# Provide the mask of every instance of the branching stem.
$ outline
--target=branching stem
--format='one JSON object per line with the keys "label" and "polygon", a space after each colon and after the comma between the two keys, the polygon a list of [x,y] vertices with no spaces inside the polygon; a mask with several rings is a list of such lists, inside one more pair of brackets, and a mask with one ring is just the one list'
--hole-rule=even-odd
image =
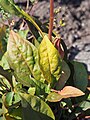
{"label": "branching stem", "polygon": [[49,29],[48,36],[51,41],[52,41],[52,35],[53,25],[54,13],[54,0],[50,0],[50,16]]}

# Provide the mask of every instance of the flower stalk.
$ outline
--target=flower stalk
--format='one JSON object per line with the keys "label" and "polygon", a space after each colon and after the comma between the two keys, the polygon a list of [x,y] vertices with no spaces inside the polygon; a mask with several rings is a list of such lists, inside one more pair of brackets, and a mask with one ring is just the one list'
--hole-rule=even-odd
{"label": "flower stalk", "polygon": [[49,27],[48,36],[50,40],[51,42],[52,40],[52,34],[53,26],[54,14],[54,0],[50,0],[50,18]]}

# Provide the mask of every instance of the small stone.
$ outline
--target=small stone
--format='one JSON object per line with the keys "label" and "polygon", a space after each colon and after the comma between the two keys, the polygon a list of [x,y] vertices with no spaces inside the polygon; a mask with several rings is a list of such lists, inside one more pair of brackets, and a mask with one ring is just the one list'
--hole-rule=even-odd
{"label": "small stone", "polygon": [[74,37],[71,33],[68,37],[68,40],[71,45],[74,41]]}

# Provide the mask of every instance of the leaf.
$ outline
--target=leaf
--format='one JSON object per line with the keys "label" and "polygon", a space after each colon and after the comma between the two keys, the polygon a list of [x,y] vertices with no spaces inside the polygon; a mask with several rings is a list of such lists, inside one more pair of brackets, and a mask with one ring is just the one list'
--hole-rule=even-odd
{"label": "leaf", "polygon": [[20,102],[21,98],[19,94],[20,93],[14,93],[13,99],[14,98],[13,104],[15,104],[19,102]]}
{"label": "leaf", "polygon": [[65,97],[63,98],[76,97],[81,96],[85,94],[80,90],[74,87],[70,86],[67,86],[63,88],[59,93],[61,95]]}
{"label": "leaf", "polygon": [[83,64],[75,61],[72,61],[71,64],[73,65],[74,69],[74,77],[73,75],[74,83],[75,87],[79,88],[80,90],[85,91],[87,87],[88,83],[88,77],[87,72]]}
{"label": "leaf", "polygon": [[50,102],[57,102],[62,100],[63,98],[64,97],[59,94],[55,92],[52,92],[47,96],[47,100]]}
{"label": "leaf", "polygon": [[39,97],[26,94],[22,94],[21,92],[21,94],[22,98],[21,96],[22,100],[22,106],[24,109],[23,115],[24,115],[24,120],[26,120],[25,118],[27,118],[27,120],[28,120],[32,119],[31,118],[35,120],[43,120],[41,119],[50,120],[55,120],[54,114],[53,113],[49,106],[42,100],[39,98]]}
{"label": "leaf", "polygon": [[[7,85],[8,89],[10,86],[14,86],[12,85],[12,74],[10,73],[10,71],[6,70],[3,69],[0,65],[0,75],[2,75],[3,77],[5,77],[4,79],[6,80],[3,81]],[[5,78],[6,78],[6,79]]]}
{"label": "leaf", "polygon": [[61,59],[59,54],[57,50],[50,41],[46,35],[45,35],[41,43],[39,48],[40,62],[40,67],[46,80],[48,83],[52,83],[60,78],[61,67],[62,59]]}
{"label": "leaf", "polygon": [[90,101],[84,101],[82,102],[81,102],[79,106],[81,107],[83,111],[85,111],[89,109],[90,109]]}
{"label": "leaf", "polygon": [[23,99],[22,102],[22,110],[23,116],[23,120],[31,120],[29,119],[34,120],[40,120],[40,118],[36,112],[32,109],[28,102]]}
{"label": "leaf", "polygon": [[64,51],[63,47],[61,43],[61,39],[59,38],[55,38],[54,43],[55,46],[59,52],[60,55],[63,60],[64,57]]}
{"label": "leaf", "polygon": [[0,116],[0,120],[3,120],[3,117]]}
{"label": "leaf", "polygon": [[86,100],[82,101],[79,105],[79,107],[81,107],[83,111],[85,111],[89,109],[90,109],[90,94],[89,94]]}
{"label": "leaf", "polygon": [[8,112],[10,117],[11,117],[15,120],[22,120],[22,107],[20,106],[21,107],[17,107],[19,106],[15,107],[12,106],[10,107]]}
{"label": "leaf", "polygon": [[14,92],[8,92],[6,95],[5,102],[6,107],[7,106],[11,106],[12,104]]}
{"label": "leaf", "polygon": [[26,86],[30,87],[33,86],[31,87],[36,87],[36,90],[37,94],[41,94],[47,92],[45,93],[49,92],[49,88],[46,84],[42,83],[43,79],[43,78],[39,65],[39,60],[38,51],[36,47],[31,43],[30,42],[23,39],[17,34],[12,31],[11,31],[7,47],[8,59],[8,63],[9,61],[10,66],[14,71],[15,76],[20,83]]}
{"label": "leaf", "polygon": [[35,93],[35,87],[31,87],[28,89],[28,93],[32,95],[36,94]]}
{"label": "leaf", "polygon": [[9,12],[9,13],[18,15],[19,13],[17,9],[13,6],[13,2],[14,4],[13,0],[3,0],[5,1],[1,0],[0,1],[0,7],[1,5],[3,9],[7,12]]}
{"label": "leaf", "polygon": [[4,38],[6,34],[5,31],[6,33],[6,27],[4,26],[0,28],[0,59],[1,59],[3,55],[6,50],[6,40],[5,42]]}
{"label": "leaf", "polygon": [[29,82],[31,74],[36,80],[38,80],[42,79],[41,76],[41,71],[39,65],[39,60],[38,51],[36,47],[31,43],[29,41],[25,40],[22,38],[16,33],[12,31],[11,30],[10,34],[7,47],[8,58],[8,62],[9,62],[11,68],[14,70],[15,74],[21,83],[25,84],[26,86]]}
{"label": "leaf", "polygon": [[61,90],[64,86],[68,79],[69,79],[70,75],[71,72],[69,67],[67,63],[63,60],[62,63],[62,71],[61,76],[58,82],[57,83],[56,88],[57,90]]}
{"label": "leaf", "polygon": [[1,61],[0,62],[1,67],[2,66],[4,70],[6,70],[10,69],[9,64],[7,60],[7,52],[5,52],[5,53],[2,57]]}
{"label": "leaf", "polygon": [[30,15],[29,15],[17,6],[14,4],[13,0],[3,0],[5,1],[1,0],[0,0],[0,4],[5,11],[13,15],[17,15],[18,16],[23,17],[34,25],[41,34],[43,37],[43,33],[40,28]]}
{"label": "leaf", "polygon": [[[16,120],[8,115],[5,116],[5,118],[3,118],[3,120]],[[17,119],[16,119],[17,120]]]}
{"label": "leaf", "polygon": [[61,91],[53,90],[52,89],[53,93],[52,91],[47,97],[47,100],[51,102],[57,102],[63,99],[64,98],[76,97],[84,95],[84,93],[80,90],[74,87],[70,86],[68,86],[64,87]]}
{"label": "leaf", "polygon": [[0,109],[0,116],[1,116],[3,112],[1,108]]}
{"label": "leaf", "polygon": [[18,33],[23,39],[26,39],[27,35],[29,31],[30,30],[19,30]]}

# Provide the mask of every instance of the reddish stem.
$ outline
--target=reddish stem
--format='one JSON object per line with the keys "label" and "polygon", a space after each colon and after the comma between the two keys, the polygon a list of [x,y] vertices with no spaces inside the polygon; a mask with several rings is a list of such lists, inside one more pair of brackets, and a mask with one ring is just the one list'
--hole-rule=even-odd
{"label": "reddish stem", "polygon": [[50,0],[50,16],[49,29],[48,36],[51,41],[52,41],[52,35],[53,25],[54,13],[54,0]]}

